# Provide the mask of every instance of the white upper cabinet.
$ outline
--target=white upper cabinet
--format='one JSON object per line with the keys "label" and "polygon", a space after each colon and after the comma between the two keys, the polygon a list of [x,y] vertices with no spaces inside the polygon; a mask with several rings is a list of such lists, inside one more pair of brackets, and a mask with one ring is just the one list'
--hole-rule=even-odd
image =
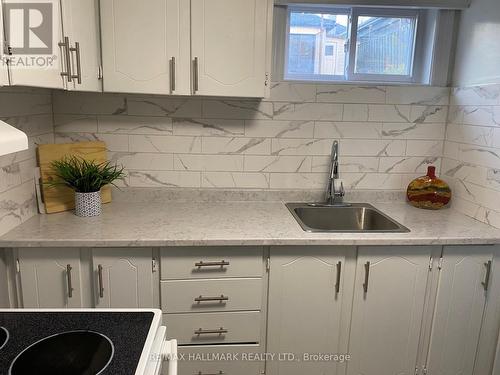
{"label": "white upper cabinet", "polygon": [[[16,3],[9,3],[3,2],[6,39],[7,46],[13,51],[13,55],[10,59],[9,66],[10,84],[18,86],[28,86],[61,89],[65,88],[65,83],[61,73],[63,70],[62,47],[58,45],[62,40],[61,11],[59,0],[53,0],[49,2],[52,6],[52,40],[49,42],[50,37],[41,37],[30,31],[31,38],[22,40],[19,36],[24,34],[23,26],[26,27],[21,18],[24,14],[25,19],[31,19],[33,16],[39,22],[46,22],[49,17],[45,13],[37,11],[29,12],[29,9],[10,9],[10,7],[16,7]],[[48,49],[41,53],[34,50],[16,53],[20,48],[23,49],[32,48]],[[30,4],[36,7],[38,3],[34,2]],[[38,57],[33,60],[32,57]],[[25,16],[29,13],[29,17]]]}
{"label": "white upper cabinet", "polygon": [[352,359],[348,364],[348,375],[414,375],[416,367],[421,324],[423,315],[431,248],[415,246],[410,247],[393,246],[389,247],[360,247],[357,262],[349,351]]}
{"label": "white upper cabinet", "polygon": [[452,375],[460,374],[473,375],[481,327],[486,302],[489,296],[488,290],[491,285],[491,271],[494,250],[492,246],[446,246],[444,250],[439,279],[439,283],[427,366],[429,374]]}
{"label": "white upper cabinet", "polygon": [[[354,275],[354,258],[356,249],[349,247],[328,247],[293,247],[271,248],[271,255],[269,293],[268,341],[268,352],[279,353],[346,353]],[[268,362],[267,371],[268,375],[302,375],[343,374],[344,370],[341,365],[328,361],[280,361],[276,359]],[[347,260],[350,255],[352,260]]]}
{"label": "white upper cabinet", "polygon": [[266,83],[269,79],[267,61],[268,15],[270,17],[268,9],[268,0],[191,0],[191,24],[193,79],[193,93],[201,95],[266,97]]}
{"label": "white upper cabinet", "polygon": [[152,264],[153,260],[152,249],[142,248],[108,248],[104,249],[93,249],[93,255],[92,260],[94,273],[95,287],[94,291],[96,308],[150,308],[157,307],[154,301],[154,290],[159,288],[153,276]]}
{"label": "white upper cabinet", "polygon": [[18,250],[19,269],[21,282],[21,297],[23,308],[74,308],[85,307],[82,298],[81,264],[80,259],[80,250],[76,248],[38,249],[23,249]]}
{"label": "white upper cabinet", "polygon": [[[4,86],[9,85],[8,70],[7,63],[6,65],[5,61],[1,61],[0,64],[0,86]],[[4,31],[3,14],[3,7],[1,1],[0,3],[0,33],[1,41],[4,45],[6,42],[6,36]]]}
{"label": "white upper cabinet", "polygon": [[17,17],[4,14],[7,44],[14,49],[8,72],[0,68],[0,85],[5,84],[84,91],[94,91],[172,95],[195,95],[266,98],[270,92],[270,78],[273,0],[265,0],[51,0],[53,9],[53,38],[50,58],[52,63],[37,67],[26,68],[14,63],[16,46],[22,41],[17,34],[9,31],[15,25],[23,24]]}
{"label": "white upper cabinet", "polygon": [[62,43],[68,43],[63,45],[63,59],[65,66],[65,71],[68,71],[68,63],[67,59],[69,58],[69,72],[71,77],[65,76],[67,90],[90,91],[101,91],[100,68],[100,50],[99,15],[98,0],[61,0],[63,27],[63,38]]}
{"label": "white upper cabinet", "polygon": [[143,93],[158,94],[190,94],[189,45],[189,0],[148,0],[144,1],[130,0],[101,0],[101,20],[103,71],[104,91],[109,92]]}
{"label": "white upper cabinet", "polygon": [[269,79],[272,0],[155,0],[139,1],[131,0],[101,0],[101,31],[104,92],[115,92],[157,94],[263,97],[269,94]]}

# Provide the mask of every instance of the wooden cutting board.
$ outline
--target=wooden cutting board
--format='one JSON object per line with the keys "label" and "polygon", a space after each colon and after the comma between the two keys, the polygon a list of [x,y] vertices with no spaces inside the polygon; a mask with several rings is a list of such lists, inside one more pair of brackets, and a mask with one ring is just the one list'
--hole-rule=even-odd
{"label": "wooden cutting board", "polygon": [[[74,191],[63,185],[52,187],[45,184],[52,182],[54,178],[54,173],[51,166],[52,161],[60,160],[66,157],[76,156],[89,161],[94,161],[101,163],[107,161],[107,148],[104,142],[97,141],[95,142],[85,142],[62,144],[46,144],[38,146],[38,160],[42,183],[42,192],[46,213],[55,213],[74,209],[75,205],[74,198]],[[101,195],[102,203],[107,203],[111,201],[111,190],[110,186],[104,186],[101,191]]]}

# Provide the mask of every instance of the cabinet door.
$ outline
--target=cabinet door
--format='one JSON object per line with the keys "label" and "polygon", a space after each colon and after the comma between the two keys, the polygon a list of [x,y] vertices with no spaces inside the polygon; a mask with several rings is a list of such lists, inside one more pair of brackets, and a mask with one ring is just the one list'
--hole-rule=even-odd
{"label": "cabinet door", "polygon": [[255,97],[264,97],[266,90],[266,55],[268,4],[268,0],[191,0],[191,22],[192,44],[193,74],[193,93],[203,95]]}
{"label": "cabinet door", "polygon": [[[7,65],[4,61],[0,61],[0,86],[5,86],[9,85],[8,70]],[[3,10],[2,1],[0,1],[0,34],[1,40],[0,38],[1,43],[6,44],[6,36],[4,28],[4,23]],[[2,58],[4,58],[3,54],[2,52]]]}
{"label": "cabinet door", "polygon": [[[38,12],[23,12],[18,9],[14,9],[7,14],[4,14],[4,20],[8,18],[10,22],[6,22],[5,28],[7,43],[13,50],[13,54],[9,60],[9,73],[11,85],[27,86],[49,88],[62,89],[65,87],[63,78],[61,74],[63,70],[62,63],[62,50],[58,43],[62,41],[62,33],[60,5],[59,0],[47,0],[52,6],[52,41],[44,40],[36,35],[29,34],[31,38],[25,38],[22,42],[20,36],[24,33],[23,29],[20,25],[26,26],[21,23],[20,18],[23,14],[26,22],[33,17],[37,20],[32,22],[40,22],[37,16]],[[52,50],[45,54],[39,54],[38,52],[28,53],[21,51],[18,55],[15,49],[28,47],[39,48],[44,48],[52,43]],[[4,12],[11,6],[16,7],[16,2],[4,2]],[[41,27],[44,26],[43,22],[47,22],[45,13],[41,13]],[[36,8],[37,2],[29,3]],[[25,16],[29,13],[29,17]],[[12,28],[12,32],[8,29]]]}
{"label": "cabinet door", "polygon": [[148,248],[108,248],[104,249],[93,249],[93,255],[92,259],[94,272],[95,286],[95,293],[96,307],[105,308],[149,308],[156,307],[154,301],[154,282],[152,264],[153,259],[152,254],[152,249]]}
{"label": "cabinet door", "polygon": [[189,0],[148,0],[144,1],[130,0],[101,0],[101,31],[103,70],[103,83],[105,92],[147,93],[154,94],[188,94],[190,90],[189,49]]}
{"label": "cabinet door", "polygon": [[415,373],[421,324],[423,313],[430,256],[432,248],[428,247],[360,247],[357,262],[349,352],[351,356],[348,366],[348,375],[409,375]]}
{"label": "cabinet door", "polygon": [[[301,361],[305,353],[345,353],[347,349],[347,335],[349,315],[342,312],[350,312],[350,303],[353,285],[355,248],[343,247],[280,248],[271,248],[271,256],[269,290],[268,347],[269,353],[294,353]],[[277,358],[267,363],[267,373],[271,375],[336,374],[342,373],[334,361],[312,361],[308,362],[282,361]],[[352,257],[351,262],[346,261],[349,253]],[[343,321],[343,314],[348,318]]]}
{"label": "cabinet door", "polygon": [[474,366],[485,304],[488,296],[487,286],[490,282],[491,275],[489,275],[488,268],[493,258],[493,246],[448,246],[444,248],[440,275],[428,361],[428,374],[454,375],[458,374],[467,375],[473,375]]}
{"label": "cabinet door", "polygon": [[[82,299],[82,292],[80,250],[73,248],[41,249],[23,249],[18,249],[18,257],[20,269],[21,295],[23,307],[28,308],[75,308],[84,307]],[[70,287],[72,290],[70,294]]]}
{"label": "cabinet door", "polygon": [[100,59],[99,19],[98,6],[97,0],[61,0],[63,27],[63,33],[65,37],[68,37],[72,50],[70,55],[71,71],[74,76],[80,74],[82,83],[78,83],[78,78],[71,79],[71,82],[67,82],[67,90],[90,91],[101,91],[101,80],[99,79]]}

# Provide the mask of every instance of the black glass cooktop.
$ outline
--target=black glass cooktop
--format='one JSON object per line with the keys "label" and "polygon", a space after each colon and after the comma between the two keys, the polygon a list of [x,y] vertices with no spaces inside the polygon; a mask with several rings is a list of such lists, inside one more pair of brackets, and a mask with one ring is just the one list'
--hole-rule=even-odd
{"label": "black glass cooktop", "polygon": [[9,334],[7,330],[3,327],[0,327],[0,349],[4,347],[6,345],[9,338]]}
{"label": "black glass cooktop", "polygon": [[12,375],[32,373],[34,368],[37,369],[37,374],[82,374],[89,375],[102,373],[111,362],[114,352],[113,344],[109,338],[98,333],[90,331],[74,331],[72,332],[67,332],[47,337],[30,346],[18,355],[11,364],[9,371]]}
{"label": "black glass cooktop", "polygon": [[135,373],[154,315],[152,312],[17,312],[0,313],[0,375],[55,375],[78,375],[115,374],[126,375]]}

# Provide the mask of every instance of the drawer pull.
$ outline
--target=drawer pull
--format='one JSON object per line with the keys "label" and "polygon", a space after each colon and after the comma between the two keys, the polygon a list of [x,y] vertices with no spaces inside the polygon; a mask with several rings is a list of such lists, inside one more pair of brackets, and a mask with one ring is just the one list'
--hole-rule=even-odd
{"label": "drawer pull", "polygon": [[491,271],[492,263],[492,261],[491,260],[483,264],[486,268],[486,273],[485,280],[480,284],[482,284],[485,291],[488,291],[489,284]]}
{"label": "drawer pull", "polygon": [[343,262],[339,261],[336,266],[337,270],[336,278],[335,291],[336,294],[339,294],[340,290],[341,275],[342,267],[342,263]]}
{"label": "drawer pull", "polygon": [[365,266],[365,280],[363,284],[364,293],[366,294],[368,293],[369,279],[370,267],[371,263],[370,262],[366,262]]}
{"label": "drawer pull", "polygon": [[104,298],[104,294],[103,277],[103,266],[99,264],[98,267],[98,278],[99,292],[99,296],[100,298]]}
{"label": "drawer pull", "polygon": [[195,267],[196,267],[199,269],[203,267],[218,267],[222,268],[225,266],[229,266],[230,264],[230,263],[224,260],[217,262],[204,262],[202,261],[195,263]]}
{"label": "drawer pull", "polygon": [[194,331],[194,334],[199,336],[200,335],[210,334],[212,335],[216,334],[221,335],[228,333],[228,330],[221,327],[222,328],[211,330],[206,330],[199,328],[198,330]]}
{"label": "drawer pull", "polygon": [[228,301],[229,299],[229,297],[222,295],[218,297],[204,297],[200,295],[200,296],[195,298],[194,301],[199,303],[202,302],[206,302],[217,301],[222,303],[224,301]]}
{"label": "drawer pull", "polygon": [[222,375],[226,374],[222,371],[220,371],[216,373],[205,373],[201,371],[200,371],[193,375]]}
{"label": "drawer pull", "polygon": [[73,292],[74,288],[72,286],[72,276],[71,274],[72,268],[70,264],[68,264],[66,268],[67,283],[68,291],[68,298],[72,298],[73,296]]}

